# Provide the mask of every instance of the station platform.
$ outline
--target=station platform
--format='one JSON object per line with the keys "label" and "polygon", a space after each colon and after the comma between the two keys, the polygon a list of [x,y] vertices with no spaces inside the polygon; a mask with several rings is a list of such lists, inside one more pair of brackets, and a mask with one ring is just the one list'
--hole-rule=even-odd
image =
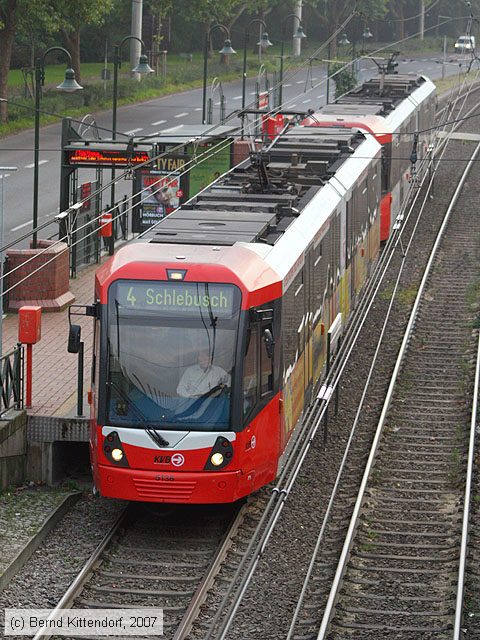
{"label": "station platform", "polygon": [[[33,374],[32,407],[27,409],[28,416],[67,418],[77,418],[77,374],[78,356],[67,352],[67,345],[69,329],[68,310],[60,312],[42,313],[41,339],[33,348]],[[94,292],[94,274],[99,265],[94,264],[79,271],[76,278],[70,280],[70,290],[75,296],[75,304],[89,304],[93,302]],[[92,356],[93,322],[92,317],[75,317],[74,323],[82,326],[82,340],[85,344],[84,353],[84,393],[88,391]],[[18,340],[18,314],[12,313],[3,318],[3,352],[5,353],[16,345]],[[88,418],[89,407],[84,400],[83,415]]]}

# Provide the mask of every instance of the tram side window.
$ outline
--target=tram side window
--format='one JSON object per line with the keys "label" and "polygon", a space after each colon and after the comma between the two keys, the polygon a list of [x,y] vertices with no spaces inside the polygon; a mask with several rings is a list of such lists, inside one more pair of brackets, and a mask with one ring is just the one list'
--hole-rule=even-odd
{"label": "tram side window", "polygon": [[273,336],[273,329],[272,325],[262,326],[262,337],[260,347],[260,357],[261,389],[261,397],[273,390],[273,357],[272,352],[268,353],[267,334],[268,331],[270,336]]}
{"label": "tram side window", "polygon": [[257,402],[258,397],[257,360],[258,325],[252,325],[249,331],[248,338],[248,342],[245,356],[244,369],[243,391],[244,399],[243,406],[244,416],[246,416]]}

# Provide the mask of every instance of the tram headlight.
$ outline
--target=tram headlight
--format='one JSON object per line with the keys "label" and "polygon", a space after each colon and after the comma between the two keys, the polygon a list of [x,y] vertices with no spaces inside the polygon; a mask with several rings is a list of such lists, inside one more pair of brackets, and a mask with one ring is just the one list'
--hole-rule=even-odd
{"label": "tram headlight", "polygon": [[232,443],[226,438],[222,436],[218,436],[213,447],[209,453],[204,469],[206,471],[219,471],[224,469],[231,463],[234,453]]}
{"label": "tram headlight", "polygon": [[221,453],[217,452],[212,455],[210,459],[212,464],[215,466],[219,466],[223,464],[224,458],[224,457]]}
{"label": "tram headlight", "polygon": [[116,462],[120,462],[124,456],[124,454],[122,450],[118,448],[114,448],[111,452],[111,455],[114,461]]}
{"label": "tram headlight", "polygon": [[103,452],[108,461],[115,464],[117,467],[128,468],[129,466],[128,460],[123,448],[118,432],[114,431],[110,431],[104,438],[103,443]]}

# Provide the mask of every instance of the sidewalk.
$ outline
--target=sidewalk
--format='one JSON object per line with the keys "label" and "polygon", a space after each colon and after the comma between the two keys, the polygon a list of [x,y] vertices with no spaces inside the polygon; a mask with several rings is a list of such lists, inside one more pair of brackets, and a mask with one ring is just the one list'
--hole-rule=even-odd
{"label": "sidewalk", "polygon": [[[28,415],[66,417],[76,416],[77,390],[77,371],[78,355],[67,353],[67,345],[69,328],[68,319],[68,309],[63,312],[42,313],[41,341],[33,347],[33,383],[32,408],[28,410]],[[70,289],[75,296],[75,304],[88,304],[94,301],[94,274],[99,265],[95,264],[79,271],[76,278],[70,280]],[[76,317],[74,323],[82,326],[82,340],[85,344],[84,353],[84,394],[89,389],[92,357],[93,321],[91,317]],[[18,340],[18,314],[9,314],[3,321],[3,346],[4,352],[13,348]],[[88,405],[84,404],[84,415],[88,417]]]}

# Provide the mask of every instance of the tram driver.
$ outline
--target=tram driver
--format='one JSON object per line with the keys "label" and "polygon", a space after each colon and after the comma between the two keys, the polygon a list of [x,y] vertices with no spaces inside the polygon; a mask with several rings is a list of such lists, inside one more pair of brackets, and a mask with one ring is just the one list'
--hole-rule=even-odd
{"label": "tram driver", "polygon": [[222,367],[212,364],[209,351],[205,349],[198,351],[198,356],[197,363],[190,366],[186,369],[181,378],[177,388],[177,392],[179,396],[193,398],[202,396],[217,388],[220,390],[230,387],[230,376]]}

